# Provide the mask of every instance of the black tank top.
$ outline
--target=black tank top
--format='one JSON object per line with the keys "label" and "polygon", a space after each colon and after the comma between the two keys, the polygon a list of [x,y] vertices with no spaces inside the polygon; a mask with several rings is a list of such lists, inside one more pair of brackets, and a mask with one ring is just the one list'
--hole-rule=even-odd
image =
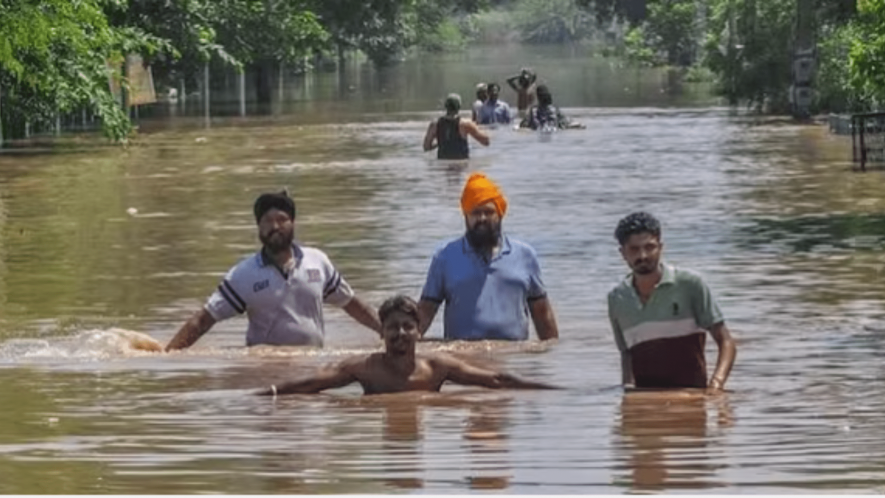
{"label": "black tank top", "polygon": [[469,158],[469,148],[467,139],[460,134],[459,127],[460,117],[457,116],[453,117],[445,116],[438,119],[437,124],[438,159],[465,159]]}

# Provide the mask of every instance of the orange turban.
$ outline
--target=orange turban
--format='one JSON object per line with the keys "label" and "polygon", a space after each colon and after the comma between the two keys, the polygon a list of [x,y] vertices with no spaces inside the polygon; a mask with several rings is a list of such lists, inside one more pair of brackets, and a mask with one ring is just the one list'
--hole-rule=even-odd
{"label": "orange turban", "polygon": [[484,175],[480,173],[473,173],[468,179],[463,192],[461,200],[462,211],[466,214],[470,212],[478,206],[490,202],[494,202],[498,215],[503,217],[506,212],[507,206],[507,202],[501,190],[494,182]]}

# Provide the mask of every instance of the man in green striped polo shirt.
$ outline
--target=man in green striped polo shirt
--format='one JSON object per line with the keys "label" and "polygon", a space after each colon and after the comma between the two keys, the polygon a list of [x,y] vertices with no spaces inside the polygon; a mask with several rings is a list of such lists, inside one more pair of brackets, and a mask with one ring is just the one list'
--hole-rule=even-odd
{"label": "man in green striped polo shirt", "polygon": [[[642,211],[630,215],[620,221],[615,232],[623,258],[633,272],[608,294],[608,310],[616,342],[621,354],[622,379],[623,385],[641,388],[707,388],[715,391],[722,390],[735,359],[736,347],[718,305],[704,281],[697,273],[661,262],[662,244],[660,222],[653,216]],[[715,371],[708,382],[704,350],[707,331],[714,338],[719,350]]]}

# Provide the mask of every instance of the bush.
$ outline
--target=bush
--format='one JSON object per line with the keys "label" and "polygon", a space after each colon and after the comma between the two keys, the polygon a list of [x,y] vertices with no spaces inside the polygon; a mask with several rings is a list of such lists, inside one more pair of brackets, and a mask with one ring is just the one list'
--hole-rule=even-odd
{"label": "bush", "polygon": [[661,60],[656,52],[651,48],[647,42],[643,26],[638,26],[629,30],[624,37],[624,54],[626,58],[630,63],[642,66],[656,66],[661,64]]}
{"label": "bush", "polygon": [[827,26],[822,29],[821,40],[818,46],[819,50],[819,66],[815,83],[817,91],[816,107],[821,111],[837,112],[863,110],[856,93],[851,85],[849,54],[851,47],[852,41],[856,36],[854,26],[850,25],[835,27]]}
{"label": "bush", "polygon": [[683,81],[687,83],[710,83],[716,81],[716,75],[708,68],[700,64],[696,64],[690,67],[689,67],[684,76]]}
{"label": "bush", "polygon": [[519,0],[513,14],[515,25],[521,40],[528,43],[572,43],[582,40],[591,34],[593,25],[590,14],[579,6],[575,0]]}
{"label": "bush", "polygon": [[491,44],[512,42],[516,37],[513,20],[510,13],[500,10],[489,11],[472,14],[467,17],[465,21],[465,31],[470,39],[477,41],[478,43]]}
{"label": "bush", "polygon": [[467,45],[467,40],[459,25],[450,19],[446,19],[436,26],[435,30],[425,33],[418,33],[417,45],[420,50],[426,52],[451,52],[465,49]]}

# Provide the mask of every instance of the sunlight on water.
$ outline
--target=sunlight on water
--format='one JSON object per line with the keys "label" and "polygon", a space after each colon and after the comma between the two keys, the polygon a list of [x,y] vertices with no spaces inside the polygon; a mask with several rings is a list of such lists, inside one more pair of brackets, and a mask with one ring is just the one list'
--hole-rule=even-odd
{"label": "sunlight on water", "polygon": [[[571,81],[561,94],[565,111],[588,128],[538,136],[501,127],[491,131],[491,147],[473,146],[470,163],[437,162],[419,149],[433,97],[416,110],[412,93],[391,114],[335,107],[317,119],[341,124],[254,120],[240,126],[147,133],[130,149],[51,156],[0,157],[0,196],[3,200],[0,354],[0,493],[344,493],[509,491],[513,493],[728,492],[882,492],[885,487],[885,394],[882,369],[885,269],[885,175],[851,173],[849,144],[819,127],[734,115],[723,108],[653,108],[667,103],[632,95],[636,108],[594,107],[587,89]],[[323,248],[355,290],[375,306],[394,293],[419,294],[433,249],[464,231],[458,203],[464,178],[481,169],[501,184],[510,203],[504,230],[536,247],[562,338],[554,344],[444,343],[439,316],[418,350],[452,353],[471,362],[562,386],[563,391],[491,391],[446,385],[443,392],[364,397],[355,385],[320,395],[267,398],[250,395],[256,389],[309,374],[328,362],[379,350],[380,340],[335,309],[326,308],[326,348],[245,348],[242,317],[220,323],[192,349],[168,354],[139,351],[121,330],[143,332],[164,345],[233,264],[259,247],[250,206],[259,192],[288,186],[298,202],[297,235],[303,243]],[[701,272],[713,290],[738,341],[738,359],[725,395],[717,396],[625,394],[619,386],[619,362],[605,310],[606,294],[627,272],[612,235],[618,219],[637,209],[651,210],[663,221],[666,260]],[[457,77],[473,82],[467,69]]]}

